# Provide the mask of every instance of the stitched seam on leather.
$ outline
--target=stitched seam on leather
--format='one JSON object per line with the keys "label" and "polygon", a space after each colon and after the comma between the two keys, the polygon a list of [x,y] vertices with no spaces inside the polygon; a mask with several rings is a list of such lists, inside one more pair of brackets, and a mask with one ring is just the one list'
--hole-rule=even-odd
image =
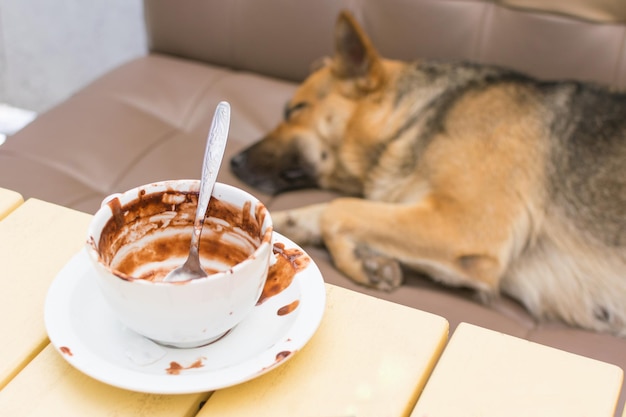
{"label": "stitched seam on leather", "polygon": [[479,62],[483,62],[485,54],[485,48],[488,29],[487,25],[492,25],[493,19],[492,19],[496,5],[491,2],[482,2],[484,9],[482,13],[480,19],[479,28],[479,33],[473,47],[474,51],[472,51],[473,59]]}
{"label": "stitched seam on leather", "polygon": [[[187,124],[194,110],[206,92],[219,82],[233,73],[229,68],[217,65],[207,64],[213,68],[224,73],[212,76],[214,82],[208,82],[205,88],[194,93],[189,100],[186,110],[183,110],[179,124],[174,123],[169,119],[164,118],[157,112],[151,111],[147,106],[143,106],[136,102],[131,98],[117,92],[109,92],[100,90],[94,91],[87,89],[80,90],[74,95],[88,97],[105,98],[125,105],[143,114],[160,121],[169,126],[182,130],[187,128]],[[150,54],[157,57],[164,56],[162,57],[172,58],[160,53]]]}
{"label": "stitched seam on leather", "polygon": [[207,92],[211,90],[214,86],[218,84],[224,79],[233,74],[229,73],[224,73],[224,74],[213,78],[213,82],[208,83],[203,89],[199,90],[197,94],[193,98],[189,100],[189,106],[185,111],[181,119],[181,128],[186,130],[195,111],[198,107],[198,105],[202,98],[205,97]]}
{"label": "stitched seam on leather", "polygon": [[99,188],[95,186],[92,181],[85,181],[86,176],[76,170],[72,169],[67,165],[59,163],[55,163],[55,161],[41,156],[35,156],[29,153],[18,152],[10,150],[0,150],[0,155],[12,156],[17,158],[34,162],[58,172],[69,177],[75,181],[83,185],[94,192],[108,194],[115,191],[116,187],[119,183],[137,163],[152,151],[165,142],[178,131],[175,127],[165,133],[156,141],[152,143],[136,157],[131,160],[123,170],[121,170],[119,175],[113,179],[109,188]]}
{"label": "stitched seam on leather", "polygon": [[[152,143],[143,151],[137,154],[137,156],[130,161],[124,169],[120,171],[120,173],[111,183],[111,187],[114,191],[122,179],[125,178],[129,171],[140,161],[144,159],[156,149],[166,142],[180,130],[174,128],[169,131],[163,134],[159,139]],[[112,191],[104,191],[109,193]]]}
{"label": "stitched seam on leather", "polygon": [[[626,63],[626,25],[622,27],[622,37],[619,46],[619,54],[618,54],[614,70],[613,80],[612,84],[619,88],[625,88],[625,85],[620,85],[620,70]],[[623,81],[626,84],[626,76]],[[626,71],[626,68],[623,69]]]}
{"label": "stitched seam on leather", "polygon": [[239,55],[237,50],[237,46],[239,42],[230,41],[230,39],[234,39],[237,35],[239,30],[238,20],[236,17],[241,15],[242,11],[241,1],[234,1],[233,12],[232,8],[229,18],[229,26],[230,30],[227,37],[225,38],[229,39],[228,52],[230,56],[230,62],[234,64],[238,68],[242,68],[242,63],[239,58]]}
{"label": "stitched seam on leather", "polygon": [[16,152],[11,150],[2,150],[0,155],[6,155],[15,157],[20,159],[32,161],[41,165],[49,168],[65,175],[86,186],[87,188],[98,191],[97,189],[93,187],[90,183],[83,180],[84,175],[80,175],[74,170],[68,169],[67,165],[55,163],[51,163],[55,161],[45,158],[46,157],[34,156],[29,153]]}
{"label": "stitched seam on leather", "polygon": [[101,193],[100,191],[89,188],[90,192],[86,193],[83,195],[75,198],[69,201],[61,204],[70,208],[75,208],[79,204],[84,202],[87,200],[94,198],[98,198],[102,201],[104,197],[112,193]]}
{"label": "stitched seam on leather", "polygon": [[[4,45],[5,40],[4,37],[4,29],[1,9],[0,11],[0,74],[4,75],[7,73],[8,67],[7,63],[8,61],[6,54],[6,48]],[[6,96],[7,84],[6,86],[7,78],[5,75],[0,78],[0,95]]]}

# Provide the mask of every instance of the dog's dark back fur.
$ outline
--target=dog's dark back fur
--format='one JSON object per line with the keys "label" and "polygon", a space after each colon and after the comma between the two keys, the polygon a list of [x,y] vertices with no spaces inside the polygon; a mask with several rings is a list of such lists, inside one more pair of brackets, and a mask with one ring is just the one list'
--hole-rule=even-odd
{"label": "dog's dark back fur", "polygon": [[568,83],[561,85],[553,85],[552,89],[560,92],[565,100],[562,106],[552,106],[555,112],[551,138],[553,142],[551,157],[553,167],[549,192],[557,204],[578,228],[585,231],[608,246],[617,247],[626,247],[626,95],[609,92],[598,87],[577,83]]}
{"label": "dog's dark back fur", "polygon": [[[567,82],[541,81],[517,72],[495,67],[463,63],[416,62],[400,81],[396,102],[400,102],[416,90],[415,85],[436,85],[439,81],[446,89],[435,96],[422,111],[407,118],[406,126],[412,126],[417,119],[428,120],[426,127],[421,132],[422,140],[416,142],[419,148],[426,146],[428,140],[433,138],[434,133],[443,130],[448,108],[469,91],[493,87],[499,83],[514,84],[519,86],[518,100],[524,97],[524,91],[533,90],[532,98],[540,100],[550,127],[549,134],[551,141],[549,165],[545,167],[548,177],[546,197],[562,209],[561,214],[567,216],[580,230],[610,247],[626,247],[626,144],[626,94],[612,91],[601,86],[574,81]],[[419,157],[420,150],[416,149],[414,161]],[[376,160],[376,153],[370,157]]]}

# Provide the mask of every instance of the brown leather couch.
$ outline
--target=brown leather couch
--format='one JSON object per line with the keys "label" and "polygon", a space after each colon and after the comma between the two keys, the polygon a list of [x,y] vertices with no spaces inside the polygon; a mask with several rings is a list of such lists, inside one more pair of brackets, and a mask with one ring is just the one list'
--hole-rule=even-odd
{"label": "brown leather couch", "polygon": [[[284,104],[315,60],[332,52],[332,32],[339,9],[351,9],[384,56],[402,59],[422,58],[464,60],[491,63],[513,68],[547,79],[570,78],[594,81],[622,88],[626,86],[626,2],[622,0],[372,0],[352,1],[324,0],[287,2],[282,0],[196,1],[145,0],[145,18],[151,53],[114,69],[49,111],[0,146],[0,186],[19,191],[27,198],[34,197],[93,213],[106,195],[156,180],[180,178],[198,178],[205,141],[214,107],[221,100],[230,101],[233,113],[226,159],[261,136],[280,120]],[[410,276],[402,288],[388,293],[358,287],[337,272],[322,249],[307,248],[328,282],[442,315],[450,321],[452,331],[461,320],[614,364],[626,370],[626,339],[571,328],[559,323],[538,323],[516,302],[504,297],[487,306],[479,303],[469,291],[445,289],[419,276]],[[308,190],[271,197],[253,190],[272,210],[293,207],[333,197],[331,192]],[[248,188],[231,174],[225,162],[219,181]],[[621,413],[625,397],[623,393],[616,412]]]}

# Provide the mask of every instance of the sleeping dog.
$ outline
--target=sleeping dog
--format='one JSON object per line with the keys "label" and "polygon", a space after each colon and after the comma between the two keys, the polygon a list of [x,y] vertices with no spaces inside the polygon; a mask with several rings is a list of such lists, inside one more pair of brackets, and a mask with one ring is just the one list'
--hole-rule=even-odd
{"label": "sleeping dog", "polygon": [[578,82],[546,82],[491,66],[418,61],[409,63],[381,58],[365,33],[349,13],[340,14],[335,31],[335,55],[304,81],[286,107],[284,120],[267,136],[233,158],[230,165],[237,176],[254,187],[270,193],[311,186],[339,190],[347,195],[331,202],[273,214],[275,228],[301,244],[324,244],[338,269],[358,283],[388,290],[401,285],[403,267],[418,270],[447,285],[471,287],[488,299],[502,292],[519,299],[536,317],[558,318],[573,325],[626,336],[626,95]]}

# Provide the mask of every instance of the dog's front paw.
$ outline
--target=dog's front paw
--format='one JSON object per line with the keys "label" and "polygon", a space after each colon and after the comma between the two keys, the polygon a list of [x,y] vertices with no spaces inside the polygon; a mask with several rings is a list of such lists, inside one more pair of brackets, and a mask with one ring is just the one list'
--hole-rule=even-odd
{"label": "dog's front paw", "polygon": [[403,280],[403,272],[400,263],[396,260],[376,253],[368,248],[361,247],[357,249],[357,256],[361,261],[363,270],[367,278],[369,285],[383,291],[390,291],[400,286]]}
{"label": "dog's front paw", "polygon": [[299,245],[322,245],[322,239],[319,230],[319,223],[312,219],[301,216],[299,210],[289,210],[285,211],[276,211],[271,214],[274,227],[274,230],[284,235]]}

